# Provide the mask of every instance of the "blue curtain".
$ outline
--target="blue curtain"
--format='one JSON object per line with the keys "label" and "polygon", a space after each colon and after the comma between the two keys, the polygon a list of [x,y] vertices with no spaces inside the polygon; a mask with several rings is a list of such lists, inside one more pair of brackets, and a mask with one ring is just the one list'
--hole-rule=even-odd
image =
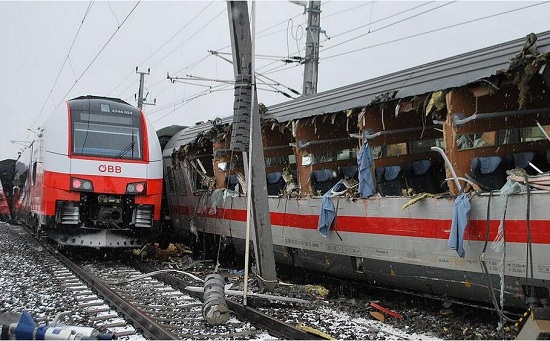
{"label": "blue curtain", "polygon": [[465,258],[465,251],[463,247],[464,232],[468,221],[468,215],[471,209],[471,205],[468,197],[465,193],[461,193],[455,200],[454,205],[453,215],[450,235],[449,236],[448,245],[451,249],[456,250],[458,254],[461,258]]}
{"label": "blue curtain", "polygon": [[323,195],[321,205],[318,227],[318,231],[326,238],[336,215],[335,207],[332,201],[332,191],[338,189],[344,180],[341,180]]}
{"label": "blue curtain", "polygon": [[367,198],[373,195],[374,193],[373,177],[371,168],[373,164],[373,160],[371,150],[368,144],[368,140],[366,138],[363,144],[357,157],[359,174],[359,186],[358,191],[363,198]]}

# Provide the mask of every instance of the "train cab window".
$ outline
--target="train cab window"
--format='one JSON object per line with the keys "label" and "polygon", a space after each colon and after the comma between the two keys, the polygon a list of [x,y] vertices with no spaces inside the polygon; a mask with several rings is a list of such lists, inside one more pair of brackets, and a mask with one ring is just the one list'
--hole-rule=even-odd
{"label": "train cab window", "polygon": [[138,115],[118,114],[98,112],[86,112],[78,111],[72,113],[72,140],[73,154],[78,155],[93,156],[126,159],[142,159],[141,119]]}

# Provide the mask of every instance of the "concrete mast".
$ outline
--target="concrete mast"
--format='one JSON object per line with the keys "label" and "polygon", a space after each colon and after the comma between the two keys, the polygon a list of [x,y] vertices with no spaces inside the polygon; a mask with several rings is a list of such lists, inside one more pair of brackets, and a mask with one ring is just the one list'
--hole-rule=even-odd
{"label": "concrete mast", "polygon": [[246,165],[248,150],[250,159],[250,168],[247,176],[248,188],[247,193],[250,206],[250,221],[253,227],[253,234],[258,270],[262,280],[262,286],[268,290],[272,290],[276,283],[276,272],[273,248],[273,243],[267,194],[267,188],[260,118],[258,108],[257,91],[253,72],[252,43],[247,1],[228,1],[228,11],[233,58],[235,81],[235,92],[234,111],[231,142],[231,150],[243,151],[243,159]]}
{"label": "concrete mast", "polygon": [[321,28],[320,27],[321,1],[309,1],[309,6],[307,10],[308,14],[308,24],[306,30],[306,54],[304,64],[304,69],[303,88],[302,95],[305,96],[311,95],[317,93],[318,72],[319,56],[319,44]]}

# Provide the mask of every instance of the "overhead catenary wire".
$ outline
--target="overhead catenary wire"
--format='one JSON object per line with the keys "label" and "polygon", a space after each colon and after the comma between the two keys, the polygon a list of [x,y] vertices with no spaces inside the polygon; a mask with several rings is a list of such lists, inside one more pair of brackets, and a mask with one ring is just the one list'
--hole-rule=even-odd
{"label": "overhead catenary wire", "polygon": [[[190,20],[188,21],[175,33],[161,45],[151,54],[138,65],[144,64],[156,54],[171,41],[180,33],[192,23],[205,11],[215,2],[211,1],[198,13]],[[133,70],[109,93],[113,94],[126,80],[134,74]],[[126,89],[121,92],[124,92],[128,89]]]}
{"label": "overhead catenary wire", "polygon": [[[463,25],[511,13],[529,8],[547,3],[549,2],[547,1],[530,5],[490,15],[456,24],[450,25],[444,27],[423,32],[387,41],[361,48],[324,57],[320,57],[321,61],[373,48],[412,38]],[[383,27],[370,32],[371,33],[382,30],[409,19],[429,12],[446,5],[453,3],[455,2],[453,1],[413,16],[406,18],[394,23],[389,24]],[[428,4],[432,2],[419,5],[377,20],[371,23],[377,23],[404,13],[411,11]],[[290,69],[290,67],[282,68],[286,65],[280,65],[267,71],[262,71],[266,74],[273,73]],[[350,33],[357,29],[370,25],[366,24],[331,36],[331,40],[342,35]],[[342,45],[343,42],[320,50],[321,53],[330,49],[336,46]],[[278,63],[275,61],[258,68],[261,70],[269,66]]]}
{"label": "overhead catenary wire", "polygon": [[383,27],[373,31],[371,31],[370,26],[373,24],[379,23],[392,18],[419,8],[430,4],[435,1],[430,1],[404,10],[390,15],[379,19],[374,21],[369,21],[369,23],[359,26],[353,28],[336,34],[331,35],[331,39],[339,37],[346,34],[355,32],[359,29],[366,27],[369,27],[369,31],[367,34],[383,29],[424,14],[450,4],[456,1],[454,1],[444,4],[440,6],[417,14],[403,19],[399,21],[389,24]]}
{"label": "overhead catenary wire", "polygon": [[76,80],[75,82],[63,97],[61,101],[55,106],[58,107],[69,94],[80,80],[86,73],[89,69],[93,63],[94,63],[114,37],[116,34],[125,23],[140,3],[142,1],[138,1],[126,16],[122,22],[118,26],[113,33],[98,52],[88,65]]}
{"label": "overhead catenary wire", "polygon": [[[217,19],[225,10],[225,9],[221,11],[192,34],[191,34],[189,38],[184,41],[175,48],[170,51],[169,53],[165,54],[162,58],[152,65],[152,67],[155,67],[169,56],[182,47],[186,43],[190,41],[193,38],[205,28]],[[209,56],[205,56],[207,57],[202,58],[198,61],[193,63],[192,66],[193,67],[205,60]],[[163,78],[149,87],[152,88],[165,80],[165,78]],[[124,93],[134,85],[130,85],[120,93]],[[195,16],[193,20],[199,16],[205,9]],[[135,80],[134,82],[131,84],[135,84]]]}
{"label": "overhead catenary wire", "polygon": [[[191,64],[182,69],[175,72],[174,75],[177,75],[182,72],[191,69],[202,62],[207,58],[213,54],[215,55],[222,54],[227,54],[221,51],[231,46],[227,45],[214,51],[210,50],[209,52],[210,54]],[[331,14],[325,17],[330,17],[354,10],[360,7],[367,5],[369,3],[365,3]],[[279,61],[279,59],[283,59],[283,57],[276,56],[262,55],[257,55],[258,59],[264,59],[269,60],[275,59],[275,63]],[[259,33],[263,33],[267,32],[273,28],[281,25],[287,23],[288,19],[287,19],[271,26],[259,32]],[[264,38],[272,34],[271,33],[263,36],[259,35],[255,38],[257,39]],[[303,16],[303,13],[291,17],[291,19]],[[160,81],[150,86],[151,88],[161,82]],[[284,30],[273,32],[276,33],[287,30],[286,28]],[[291,91],[296,91],[292,89],[289,87],[287,88]],[[280,91],[275,91],[283,94],[285,92]],[[131,87],[130,85],[127,89]]]}
{"label": "overhead catenary wire", "polygon": [[[293,67],[295,67],[295,65],[289,66],[281,65],[274,68],[270,69],[266,72],[264,70],[263,75],[282,71],[287,70]],[[414,8],[408,9],[408,10],[397,13],[383,19],[386,19],[390,17],[394,17],[399,14],[402,14],[403,12],[410,11],[419,7],[421,6],[415,6]],[[207,91],[207,92],[202,93],[197,97],[201,97],[214,92]],[[189,101],[194,99],[198,96],[193,96],[192,98],[185,100],[185,105]],[[397,23],[391,23],[393,24],[386,25],[385,28],[395,25]],[[420,15],[421,14],[418,14],[413,17],[416,17]],[[423,13],[427,13],[429,11],[424,11]],[[267,67],[264,64],[263,68]],[[398,21],[401,22],[406,19]],[[205,57],[201,59],[203,60],[207,57]],[[443,5],[448,5],[449,3],[445,4]],[[380,30],[384,28],[381,28],[377,30]],[[431,9],[430,11],[434,10],[435,9]],[[381,21],[382,20],[378,20],[377,22]],[[483,20],[481,19],[476,19],[479,20]],[[179,101],[176,103],[180,103]],[[180,106],[178,108],[182,106],[180,104]],[[492,16],[487,16],[490,17]],[[344,33],[340,34],[341,35]]]}
{"label": "overhead catenary wire", "polygon": [[156,108],[148,112],[147,115],[149,116],[160,113],[162,111],[175,105],[179,106],[174,107],[172,111],[156,119],[153,123],[154,123],[165,117],[181,107],[186,104],[195,99],[206,95],[211,93],[220,91],[231,90],[232,88],[230,84],[219,84],[221,85],[214,86],[210,89],[206,89],[184,98],[167,104],[165,106]]}
{"label": "overhead catenary wire", "polygon": [[[173,79],[174,82],[198,86],[207,87],[208,89],[185,98],[169,103],[162,107],[157,108],[148,112],[147,116],[157,114],[177,104],[181,104],[174,108],[163,116],[152,122],[155,123],[161,119],[171,114],[184,105],[189,103],[191,101],[209,94],[230,89],[222,89],[235,83],[232,81],[223,81],[211,79],[203,79],[196,77],[190,77],[189,80],[206,81],[215,81],[223,83],[218,86],[210,86],[197,83],[193,83],[187,82],[182,79]],[[262,84],[269,87],[271,89],[265,88],[258,88],[259,90],[278,93],[288,98],[293,98],[291,95],[284,91],[278,90],[273,86],[280,86],[284,87],[297,96],[302,95],[296,90],[286,86],[260,73],[256,73],[256,76],[267,79],[274,83],[268,83],[260,79],[257,80]]]}
{"label": "overhead catenary wire", "polygon": [[[331,35],[330,39],[336,38],[340,36],[348,34],[356,31],[356,30],[366,26],[370,26],[371,24],[381,22],[394,17],[416,9],[434,2],[432,1],[401,11],[379,19],[373,22],[369,22],[368,24],[362,25],[340,33],[333,35]],[[336,15],[341,14],[365,5],[373,3],[374,2],[370,2],[363,5],[350,8],[330,15],[324,16],[326,18]],[[261,70],[271,65],[275,64],[280,61],[275,61],[258,68]],[[304,48],[298,49],[294,54],[301,54],[301,52],[305,50],[305,46]],[[327,42],[328,38],[321,42]],[[285,64],[290,61],[289,60],[285,60]],[[303,60],[296,60],[301,63]],[[268,71],[271,72],[272,70]]]}
{"label": "overhead catenary wire", "polygon": [[[214,87],[207,86],[209,89],[184,99],[180,100],[167,104],[167,105],[148,112],[148,115],[156,114],[165,110],[171,107],[176,104],[182,104],[172,109],[170,112],[153,122],[154,123],[172,113],[176,110],[180,108],[191,101],[200,97],[213,93],[217,91],[222,91],[222,89],[217,89]],[[221,80],[215,79],[208,79],[194,76],[190,75],[187,75],[188,78],[182,79],[168,78],[172,81],[189,84],[189,82],[182,82],[185,80],[209,81],[216,82],[220,82],[225,83],[229,85],[233,85],[235,83],[232,81]],[[269,91],[281,94],[288,98],[292,98],[292,96],[285,92],[272,87],[271,84],[261,80],[259,80],[262,84],[271,87],[271,89],[261,88],[261,90],[265,91]],[[264,75],[259,75],[273,82],[273,85],[283,86],[296,95],[300,95],[300,93],[295,90],[280,83]],[[219,55],[213,51],[209,52],[219,57],[229,63],[232,63],[232,61],[226,58]],[[199,84],[190,84],[193,85],[197,85],[202,86]],[[206,86],[202,85],[204,87]]]}
{"label": "overhead catenary wire", "polygon": [[[285,87],[288,90],[292,92],[297,95],[301,95],[298,91],[279,82],[260,73],[256,71],[254,75],[262,77],[274,83],[273,85]],[[233,64],[233,61],[227,58],[221,56],[217,53],[213,51],[211,51],[212,54],[218,57],[231,64]],[[275,89],[277,93],[278,92],[286,96],[287,97],[291,97],[284,93],[276,89]],[[266,82],[261,80],[260,80],[264,85],[271,85]]]}
{"label": "overhead catenary wire", "polygon": [[[417,37],[444,30],[461,26],[499,16],[519,11],[541,5],[549,3],[549,1],[545,1],[539,3],[533,4],[510,10],[505,11],[498,13],[473,19],[459,23],[454,24],[418,33],[394,39],[368,46],[348,51],[325,57],[319,59],[325,60],[350,54],[381,46],[405,40]],[[326,49],[319,51],[322,52],[326,50]]]}
{"label": "overhead catenary wire", "polygon": [[184,41],[171,51],[158,61],[151,66],[153,67],[157,65],[173,53],[190,40],[195,37],[198,33],[202,32],[202,31],[222,14],[225,12],[225,9],[221,11],[210,20],[208,21],[196,31],[187,39]]}
{"label": "overhead catenary wire", "polygon": [[231,89],[216,89],[218,90],[211,89],[213,90],[209,90],[206,92],[202,92],[198,94],[180,101],[180,104],[176,106],[169,112],[153,121],[152,123],[155,123],[166,117],[171,114],[172,114],[177,110],[184,106],[190,102],[198,98],[212,93],[218,91],[233,90]]}
{"label": "overhead catenary wire", "polygon": [[70,57],[71,52],[73,48],[78,37],[85,20],[89,13],[92,7],[94,2],[90,1],[82,19],[73,39],[70,45],[66,56],[53,83],[47,96],[39,112],[35,117],[33,121],[30,126],[33,127],[42,114],[45,107],[48,101],[53,95],[53,91],[66,64]]}

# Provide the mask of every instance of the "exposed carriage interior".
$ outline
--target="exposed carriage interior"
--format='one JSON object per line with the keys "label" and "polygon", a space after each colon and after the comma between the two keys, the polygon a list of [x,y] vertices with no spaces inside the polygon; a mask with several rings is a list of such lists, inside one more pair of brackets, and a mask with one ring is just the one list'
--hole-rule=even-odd
{"label": "exposed carriage interior", "polygon": [[[489,90],[478,87],[473,87],[467,91],[463,89],[453,90],[449,97],[450,104],[458,110],[449,117],[446,127],[446,145],[455,147],[448,148],[450,156],[454,162],[454,167],[458,174],[463,174],[479,186],[482,191],[498,190],[504,186],[509,172],[514,169],[522,169],[529,175],[536,175],[550,170],[548,155],[550,144],[548,137],[550,131],[549,100],[543,93],[549,90],[541,76],[535,75],[529,83],[531,94],[525,99],[521,99],[521,93],[515,84],[503,84],[499,90]],[[524,108],[518,109],[521,104]]]}
{"label": "exposed carriage interior", "polygon": [[[401,77],[415,77],[415,72],[389,75],[392,79],[380,90],[368,87],[363,90],[370,102],[339,110],[326,110],[332,107],[323,98],[296,105],[297,111],[289,112],[284,105],[272,112],[268,110],[262,114],[262,130],[266,180],[266,191],[269,196],[322,196],[330,190],[358,198],[357,185],[359,179],[358,158],[362,147],[367,141],[372,161],[371,171],[376,195],[381,197],[412,196],[423,193],[442,195],[450,191],[454,196],[459,192],[448,165],[434,147],[443,150],[460,182],[467,191],[487,192],[502,189],[512,169],[521,170],[531,176],[550,171],[550,100],[546,94],[550,91],[550,71],[543,66],[546,62],[545,55],[538,54],[530,61],[533,68],[526,68],[525,54],[519,53],[510,60],[509,70],[490,71],[489,76],[473,79],[467,83],[444,88],[441,79],[422,79],[423,91],[416,93],[413,85],[402,86]],[[226,188],[242,194],[246,186],[245,168],[242,153],[230,151],[231,118],[216,121],[212,128],[207,124],[196,141],[180,148],[178,156],[190,163],[193,192]],[[333,188],[342,180],[341,188]],[[203,138],[210,135],[210,144]]]}
{"label": "exposed carriage interior", "polygon": [[[550,132],[550,104],[544,96],[530,95],[524,110],[517,110],[519,92],[515,84],[505,84],[500,90],[484,91],[475,85],[445,92],[431,93],[406,99],[391,101],[346,111],[303,118],[289,122],[264,122],[262,131],[266,173],[266,190],[269,196],[320,196],[333,188],[342,178],[351,189],[358,181],[357,155],[364,140],[368,140],[374,163],[372,173],[378,195],[384,197],[413,195],[422,193],[441,194],[447,192],[453,184],[443,158],[430,147],[439,147],[445,150],[458,176],[467,179],[479,191],[499,190],[506,182],[507,171],[521,167],[529,175],[550,171],[550,142],[545,135]],[[204,138],[201,144],[191,144],[177,155],[184,156],[189,164],[192,191],[198,193],[222,187],[243,194],[246,183],[242,154],[230,151],[230,134],[224,134],[224,138],[213,142]],[[531,90],[534,94],[545,91],[546,87],[542,79],[535,77]],[[353,189],[348,192],[354,196]]]}

